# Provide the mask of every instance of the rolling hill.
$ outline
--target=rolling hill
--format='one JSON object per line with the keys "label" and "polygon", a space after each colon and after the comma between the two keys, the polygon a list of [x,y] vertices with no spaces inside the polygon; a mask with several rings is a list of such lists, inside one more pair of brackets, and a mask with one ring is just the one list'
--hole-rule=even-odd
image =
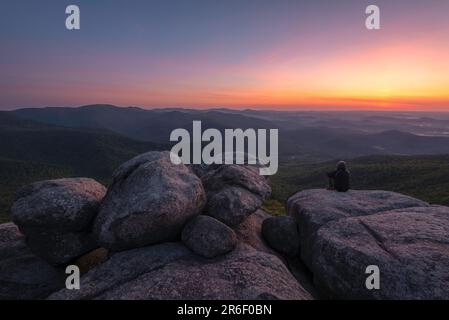
{"label": "rolling hill", "polygon": [[282,130],[280,133],[280,149],[283,156],[301,160],[305,159],[304,155],[313,155],[312,160],[326,160],[338,158],[350,158],[368,155],[392,155],[449,154],[449,138],[437,136],[422,136],[394,130],[385,131],[378,133],[363,133],[358,131],[318,127],[316,128],[308,128],[297,130]]}
{"label": "rolling hill", "polygon": [[[24,109],[8,112],[0,112],[0,221],[7,219],[7,212],[14,190],[24,184],[39,180],[62,177],[85,176],[107,183],[112,171],[120,164],[138,154],[152,150],[169,149],[168,138],[171,131],[176,128],[191,128],[193,120],[203,120],[203,128],[213,127],[218,129],[233,128],[279,128],[280,171],[271,178],[273,185],[273,199],[268,204],[273,211],[282,211],[282,202],[293,192],[308,188],[325,187],[327,183],[324,173],[334,167],[336,159],[348,159],[352,174],[353,187],[360,189],[381,189],[401,192],[434,203],[449,205],[449,156],[440,154],[449,154],[449,137],[417,135],[396,130],[387,130],[379,132],[365,132],[348,127],[344,128],[319,126],[320,120],[316,113],[286,113],[272,112],[216,110],[186,110],[176,109],[146,110],[138,108],[122,108],[106,105],[94,105],[77,108],[58,108]],[[334,114],[324,116],[327,121],[338,123]],[[392,122],[391,118],[376,116],[373,120]],[[339,123],[351,122],[355,116],[349,113],[348,119]],[[318,126],[311,127],[312,122]]]}
{"label": "rolling hill", "polygon": [[[75,108],[55,108],[21,109],[10,112],[24,120],[31,120],[39,123],[69,127],[76,129],[83,128],[109,130],[136,140],[168,144],[171,131],[177,128],[191,129],[193,120],[202,120],[203,129],[212,128],[222,130],[229,128],[279,129],[279,152],[281,161],[324,161],[336,158],[348,158],[376,154],[414,155],[423,154],[449,154],[449,136],[439,136],[418,135],[397,130],[381,130],[381,120],[385,118],[385,128],[390,128],[399,123],[400,119],[388,117],[375,117],[380,131],[368,132],[360,130],[359,116],[344,113],[340,114],[332,113],[319,114],[311,112],[294,113],[290,112],[275,112],[224,110],[194,110],[162,109],[146,110],[134,107],[122,108],[109,105],[94,105]],[[361,120],[372,119],[372,115],[368,114]],[[402,123],[408,123],[407,117]],[[323,120],[327,126],[322,125]]]}
{"label": "rolling hill", "polygon": [[109,131],[95,129],[77,129],[48,125],[22,119],[5,112],[0,112],[0,220],[5,220],[13,192],[17,188],[25,184],[38,180],[62,177],[85,176],[91,177],[106,183],[113,170],[122,163],[138,154],[153,150],[167,149],[167,146],[153,143],[136,141]]}
{"label": "rolling hill", "polygon": [[15,191],[19,188],[30,183],[42,180],[62,178],[75,176],[72,169],[68,167],[28,161],[6,159],[0,158],[0,224],[9,220],[9,212]]}
{"label": "rolling hill", "polygon": [[[351,188],[356,189],[378,189],[398,192],[409,195],[434,204],[449,205],[449,155],[390,156],[382,156],[378,155],[355,158],[347,161],[351,174]],[[312,164],[303,164],[293,163],[282,165],[277,175],[271,178],[273,189],[273,200],[282,203],[292,194],[298,191],[313,188],[326,188],[328,182],[325,173],[334,170],[336,161],[329,161],[324,163]]]}
{"label": "rolling hill", "polygon": [[172,130],[179,128],[191,129],[193,120],[202,121],[203,128],[215,128],[221,130],[228,128],[276,128],[275,124],[269,121],[250,117],[243,115],[217,111],[196,111],[192,110],[184,111],[172,109],[146,110],[134,107],[122,108],[109,105],[93,105],[76,108],[55,108],[21,109],[10,112],[14,115],[26,119],[36,121],[42,123],[75,128],[84,128],[105,129],[113,131],[133,139],[144,141],[150,141],[160,143],[168,143],[170,134]]}

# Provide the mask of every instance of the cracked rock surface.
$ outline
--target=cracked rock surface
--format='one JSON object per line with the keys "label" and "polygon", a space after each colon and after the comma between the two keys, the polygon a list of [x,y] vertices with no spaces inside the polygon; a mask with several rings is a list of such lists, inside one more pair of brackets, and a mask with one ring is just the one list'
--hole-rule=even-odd
{"label": "cracked rock surface", "polygon": [[[288,202],[289,214],[295,217],[301,231],[301,256],[308,265],[313,274],[314,283],[324,297],[343,299],[449,299],[449,208],[442,206],[431,206],[418,200],[392,192],[380,191],[352,191],[346,194],[322,190],[309,190],[292,196]],[[368,290],[365,284],[367,277],[366,268],[371,265],[378,265],[380,273],[380,290]]]}
{"label": "cracked rock surface", "polygon": [[81,280],[81,290],[70,290],[64,289],[51,295],[49,299],[168,299],[185,299],[189,300],[206,299],[228,299],[232,300],[245,299],[302,299],[311,299],[310,295],[296,280],[281,261],[276,256],[258,251],[248,245],[240,243],[234,251],[224,256],[214,259],[200,258],[180,243],[166,243],[158,245],[126,251],[114,254],[108,261],[87,273]]}
{"label": "cracked rock surface", "polygon": [[312,251],[318,229],[330,222],[350,217],[370,215],[385,211],[403,208],[418,207],[427,207],[431,205],[417,199],[394,192],[384,191],[377,191],[353,190],[343,193],[321,189],[310,189],[295,194],[287,200],[287,214],[296,220],[299,229],[301,258],[310,270],[312,267]]}

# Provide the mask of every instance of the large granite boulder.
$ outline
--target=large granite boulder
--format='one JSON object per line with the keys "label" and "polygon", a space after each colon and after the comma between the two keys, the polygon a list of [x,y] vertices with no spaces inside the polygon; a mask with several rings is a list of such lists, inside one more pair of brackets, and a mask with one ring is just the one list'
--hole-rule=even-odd
{"label": "large granite boulder", "polygon": [[233,230],[221,222],[209,216],[200,215],[192,219],[184,228],[182,232],[182,240],[186,246],[194,252],[206,258],[211,258],[225,254],[233,250],[237,243],[237,238]]}
{"label": "large granite boulder", "polygon": [[189,300],[212,299],[239,300],[244,299],[311,299],[310,295],[293,277],[285,266],[276,256],[258,251],[242,243],[231,253],[216,259],[205,259],[196,255],[180,243],[166,243],[157,245],[116,253],[105,263],[90,271],[81,278],[81,290],[71,290],[64,289],[51,295],[49,299],[102,299],[185,299]]}
{"label": "large granite boulder", "polygon": [[206,208],[206,214],[215,218],[232,227],[241,223],[250,215],[262,206],[263,202],[271,193],[271,188],[269,182],[266,177],[260,175],[258,166],[238,165],[222,165],[206,173],[202,177],[203,184],[206,191],[208,200]]}
{"label": "large granite boulder", "polygon": [[54,268],[45,261],[33,254],[26,245],[24,237],[13,223],[7,223],[5,224],[0,224],[0,300],[17,300],[44,299],[52,293],[64,287],[65,280],[63,270]]}
{"label": "large granite boulder", "polygon": [[385,191],[373,191],[351,190],[344,193],[320,189],[312,189],[296,193],[287,200],[287,214],[295,219],[297,223],[300,237],[300,255],[305,264],[311,269],[312,265],[312,249],[315,242],[316,234],[320,228],[330,222],[350,217],[370,215],[389,210],[413,207],[428,207],[429,204],[414,198],[397,193]]}
{"label": "large granite boulder", "polygon": [[15,199],[11,209],[12,217],[13,221],[18,225],[21,231],[40,229],[48,229],[60,231],[83,231],[90,226],[93,219],[97,215],[99,205],[106,192],[106,188],[94,180],[87,178],[69,178],[65,179],[51,180],[34,183],[20,189],[16,192]]}
{"label": "large granite boulder", "polygon": [[296,222],[293,217],[287,216],[283,216],[279,217],[271,217],[263,221],[262,228],[262,234],[264,238],[272,248],[279,252],[288,256],[294,257],[299,254],[299,235],[297,226]]}
{"label": "large granite boulder", "polygon": [[97,245],[91,233],[92,222],[98,212],[99,205],[105,194],[106,188],[94,180],[86,178],[71,178],[38,182],[22,188],[17,191],[15,200],[11,209],[12,219],[18,226],[22,233],[26,235],[27,243],[36,254],[52,264],[63,264],[93,249]]}
{"label": "large granite boulder", "polygon": [[[313,274],[314,283],[324,297],[343,299],[449,299],[449,207],[433,206],[419,200],[396,193],[383,191],[353,191],[343,193],[321,190],[309,190],[295,195],[288,200],[288,211],[297,221],[300,231],[301,256]],[[372,274],[371,265],[379,269],[380,288],[373,288],[366,287],[366,282]]]}
{"label": "large granite boulder", "polygon": [[[341,219],[327,224],[319,230],[313,247],[312,264],[315,285],[326,297],[344,299],[449,299],[449,207],[416,207],[386,211],[371,215]],[[368,290],[365,283],[370,273],[366,273],[367,267],[372,265],[377,266],[379,270],[380,289]]]}
{"label": "large granite boulder", "polygon": [[150,152],[138,156],[119,167],[113,175],[113,182],[108,191],[95,222],[95,232],[102,247],[115,251],[124,250],[179,239],[184,223],[201,212],[206,202],[206,196],[200,179],[182,164],[176,165],[171,162],[169,152]]}

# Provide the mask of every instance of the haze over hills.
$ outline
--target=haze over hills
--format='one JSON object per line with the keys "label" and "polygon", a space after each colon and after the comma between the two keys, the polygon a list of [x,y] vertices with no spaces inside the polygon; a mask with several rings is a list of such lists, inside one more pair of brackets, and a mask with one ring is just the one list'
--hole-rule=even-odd
{"label": "haze over hills", "polygon": [[[46,123],[75,127],[85,127],[106,128],[132,136],[137,139],[151,140],[152,136],[145,136],[145,129],[140,132],[133,132],[132,127],[144,128],[148,129],[159,120],[163,121],[163,127],[184,127],[183,121],[201,120],[205,122],[211,122],[211,126],[219,128],[224,124],[229,128],[240,127],[244,128],[252,125],[256,127],[273,125],[285,129],[314,128],[318,127],[338,129],[347,129],[356,130],[367,133],[376,133],[389,130],[398,130],[420,135],[443,136],[449,136],[449,113],[437,112],[403,112],[357,111],[288,111],[254,110],[249,109],[239,110],[222,108],[205,110],[174,108],[158,109],[143,109],[136,107],[118,107],[111,105],[92,105],[75,108],[28,108],[12,111],[12,113],[22,117]],[[173,124],[166,120],[174,115]]]}
{"label": "haze over hills", "polygon": [[212,110],[203,112],[194,110],[183,111],[174,109],[166,109],[146,110],[132,107],[126,108],[121,108],[109,105],[96,105],[77,108],[54,108],[32,109],[20,109],[12,112],[12,113],[25,119],[29,119],[43,123],[78,128],[98,128],[111,130],[137,140],[158,142],[159,143],[168,143],[171,131],[177,128],[181,128],[192,129],[192,121],[197,120],[202,121],[203,128],[215,128],[221,130],[227,128],[272,128],[276,127],[274,123],[266,120],[249,117],[242,115],[222,112]]}
{"label": "haze over hills", "polygon": [[[9,206],[14,191],[21,186],[35,181],[62,177],[85,176],[94,178],[104,183],[118,165],[143,152],[170,148],[169,137],[171,130],[178,128],[191,129],[193,120],[202,120],[203,129],[249,128],[279,129],[279,149],[281,165],[279,173],[272,178],[275,201],[283,201],[289,191],[310,186],[323,186],[326,182],[322,172],[332,167],[335,160],[369,156],[360,160],[354,160],[358,183],[354,186],[367,189],[374,187],[407,193],[425,200],[447,204],[448,185],[443,177],[449,164],[444,154],[449,154],[449,137],[443,133],[449,126],[444,127],[449,118],[448,114],[439,114],[351,112],[292,112],[218,109],[212,110],[159,109],[147,110],[134,107],[122,108],[109,105],[95,105],[76,108],[57,108],[23,109],[0,113],[0,220],[7,220]],[[381,171],[386,173],[388,178],[381,181],[374,179]],[[407,132],[396,128],[421,128],[421,133],[411,130]],[[410,172],[412,178],[404,182],[405,172]],[[374,166],[370,159],[381,162],[384,166]],[[370,173],[367,178],[359,173],[365,170]],[[404,175],[393,174],[397,170],[402,171]],[[420,184],[426,185],[425,190],[420,189]],[[439,132],[433,136],[430,132]]]}
{"label": "haze over hills", "polygon": [[114,167],[117,163],[121,163],[123,159],[133,155],[137,152],[144,152],[148,150],[157,150],[168,147],[157,143],[136,141],[108,130],[89,128],[73,128],[44,124],[28,120],[21,119],[11,114],[0,112],[0,147],[2,158],[48,163],[59,165],[74,166],[76,174],[94,174],[99,177],[109,174],[110,166]]}
{"label": "haze over hills", "polygon": [[5,219],[5,214],[9,209],[9,204],[15,189],[25,184],[39,180],[64,177],[87,176],[95,178],[107,184],[106,178],[110,177],[112,171],[120,164],[138,154],[152,150],[168,149],[168,146],[147,142],[136,141],[113,132],[99,129],[90,129],[70,128],[44,124],[20,118],[10,113],[0,111],[0,220]]}
{"label": "haze over hills", "polygon": [[161,109],[147,110],[133,107],[121,108],[109,105],[95,105],[76,108],[19,109],[10,113],[22,118],[48,124],[77,128],[107,129],[137,140],[168,144],[171,131],[177,128],[191,129],[193,120],[202,120],[203,129],[212,128],[223,130],[227,128],[266,128],[279,128],[279,143],[281,160],[325,160],[342,157],[351,157],[375,154],[400,154],[404,155],[425,154],[442,154],[449,153],[449,136],[445,134],[449,129],[449,115],[442,116],[436,113],[436,119],[416,113],[411,114],[360,112],[293,112],[217,109],[219,110],[201,110]]}

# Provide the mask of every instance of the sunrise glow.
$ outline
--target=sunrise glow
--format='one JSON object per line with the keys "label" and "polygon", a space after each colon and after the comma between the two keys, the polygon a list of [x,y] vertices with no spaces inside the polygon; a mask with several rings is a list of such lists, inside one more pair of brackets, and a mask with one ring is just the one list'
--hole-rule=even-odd
{"label": "sunrise glow", "polygon": [[[382,10],[382,30],[372,31],[364,29],[364,1],[343,1],[331,4],[327,1],[317,1],[313,7],[302,1],[280,1],[277,6],[268,6],[266,1],[240,2],[226,1],[227,5],[200,1],[189,6],[165,4],[161,1],[150,2],[136,1],[125,10],[114,3],[104,12],[102,5],[80,0],[83,23],[80,32],[69,33],[61,27],[61,5],[28,5],[37,13],[35,20],[29,21],[16,5],[8,3],[2,13],[0,33],[2,37],[0,88],[2,109],[35,106],[74,106],[95,103],[108,103],[125,106],[210,108],[217,107],[287,109],[449,110],[449,2],[433,1],[377,1]],[[8,17],[18,16],[17,22],[2,16],[8,11]]]}

